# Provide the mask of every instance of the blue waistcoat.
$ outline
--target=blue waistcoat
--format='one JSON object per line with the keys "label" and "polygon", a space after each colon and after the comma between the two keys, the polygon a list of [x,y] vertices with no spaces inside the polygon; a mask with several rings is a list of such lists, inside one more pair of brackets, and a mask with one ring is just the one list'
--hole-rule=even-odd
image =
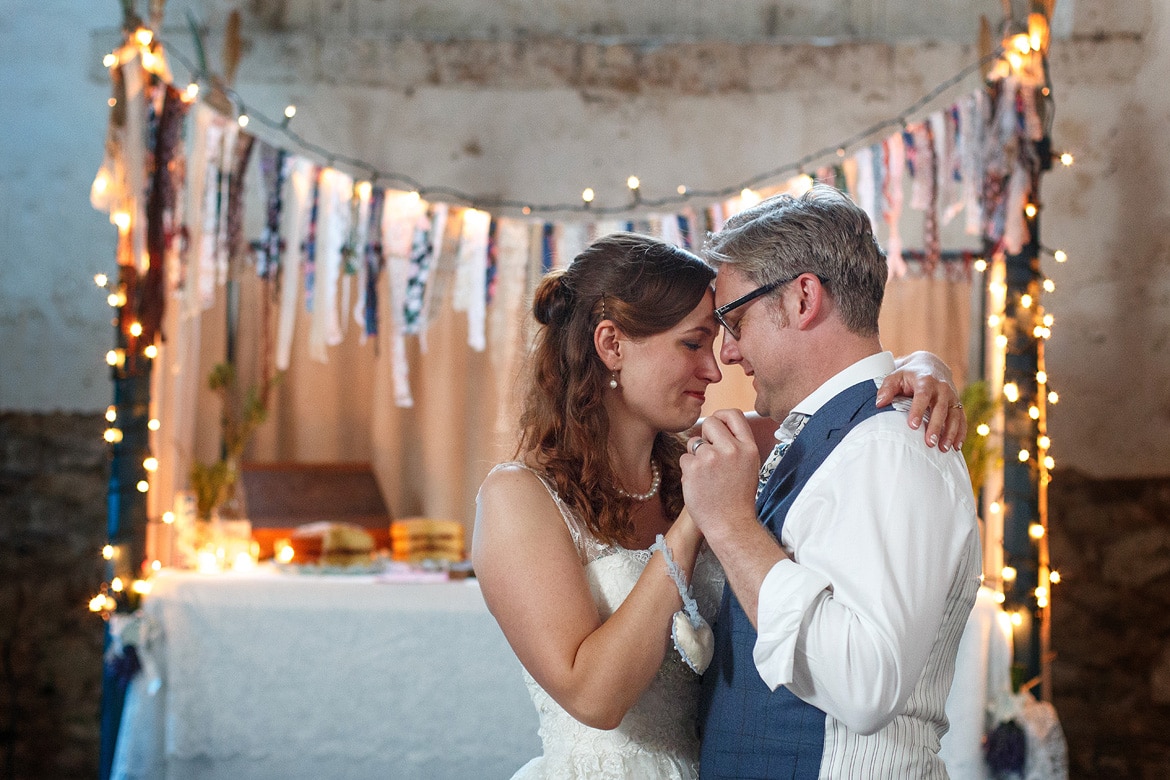
{"label": "blue waistcoat", "polygon": [[[797,698],[783,686],[772,692],[759,676],[752,654],[758,635],[729,586],[725,587],[714,630],[715,640],[714,659],[704,675],[699,720],[701,738],[700,775],[701,779],[732,778],[739,780],[783,778],[817,778],[824,746],[825,713]],[[817,411],[792,443],[756,501],[757,516],[779,540],[787,512],[809,479],[843,438],[854,426],[876,414],[893,409],[892,405],[877,409],[875,381],[867,380],[842,391]]]}

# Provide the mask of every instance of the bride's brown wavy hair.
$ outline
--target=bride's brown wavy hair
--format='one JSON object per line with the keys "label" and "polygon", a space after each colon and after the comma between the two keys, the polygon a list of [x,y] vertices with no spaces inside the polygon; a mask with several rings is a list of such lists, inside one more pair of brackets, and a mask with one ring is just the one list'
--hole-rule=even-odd
{"label": "bride's brown wavy hair", "polygon": [[[611,375],[594,348],[594,330],[601,319],[611,319],[625,335],[639,340],[668,330],[693,311],[710,288],[715,272],[694,254],[646,236],[630,233],[615,233],[600,238],[578,255],[567,269],[547,273],[534,293],[533,315],[539,326],[528,366],[527,386],[520,420],[521,436],[518,451],[553,480],[559,494],[599,540],[626,545],[634,540],[633,500],[620,494],[608,453],[609,419],[603,400]],[[683,507],[679,461],[685,445],[680,433],[659,432],[651,454],[661,471],[661,496],[669,517],[676,517]]]}

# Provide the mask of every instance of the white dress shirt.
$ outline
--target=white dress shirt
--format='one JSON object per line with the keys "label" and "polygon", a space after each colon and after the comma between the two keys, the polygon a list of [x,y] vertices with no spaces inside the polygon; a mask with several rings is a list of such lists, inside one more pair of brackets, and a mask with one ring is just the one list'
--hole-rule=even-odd
{"label": "white dress shirt", "polygon": [[[946,725],[944,709],[953,674],[955,653],[978,586],[981,554],[972,489],[962,454],[926,447],[922,431],[908,427],[904,405],[898,411],[874,415],[851,430],[811,477],[786,514],[780,542],[793,559],[779,561],[766,576],[758,595],[758,638],[753,655],[762,680],[773,690],[784,684],[793,694],[826,712],[826,744],[821,776],[946,776],[936,754]],[[889,352],[863,358],[825,383],[792,410],[812,415],[838,393],[866,379],[879,382],[895,368]]]}

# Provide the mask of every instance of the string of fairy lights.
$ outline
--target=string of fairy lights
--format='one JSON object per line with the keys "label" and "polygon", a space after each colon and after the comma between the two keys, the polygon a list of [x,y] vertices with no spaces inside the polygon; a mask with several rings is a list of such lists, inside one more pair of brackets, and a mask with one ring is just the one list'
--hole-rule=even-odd
{"label": "string of fairy lights", "polygon": [[[1046,622],[1051,588],[1061,577],[1049,566],[1047,542],[1047,489],[1055,463],[1049,452],[1048,407],[1059,402],[1058,393],[1050,387],[1044,359],[1044,345],[1051,336],[1055,318],[1041,303],[1041,295],[1055,291],[1055,281],[1041,273],[1018,290],[1006,280],[1002,252],[973,264],[985,281],[989,342],[987,374],[995,397],[1002,399],[997,419],[977,426],[976,435],[1007,444],[1016,418],[1028,421],[1030,440],[1019,444],[1016,462],[1034,471],[1038,490],[1037,511],[1028,526],[1028,536],[1034,543],[1038,576],[1028,598]],[[993,63],[991,79],[1010,75],[1022,79],[1029,74],[1046,100],[1052,100],[1045,67],[1048,42],[1047,19],[1041,14],[1031,14],[1028,31],[1007,36],[1002,47],[943,82],[896,116],[872,125],[846,139],[728,187],[695,191],[680,185],[673,196],[655,199],[642,198],[639,178],[631,175],[626,183],[632,198],[629,204],[610,206],[597,205],[593,188],[583,188],[580,203],[533,203],[507,198],[484,198],[450,188],[427,186],[406,175],[381,169],[357,158],[335,153],[298,135],[290,126],[297,109],[289,105],[280,121],[248,108],[239,94],[227,89],[241,129],[254,121],[279,134],[300,151],[330,166],[341,165],[368,175],[369,181],[399,184],[427,199],[437,197],[482,210],[518,210],[522,213],[579,212],[595,215],[628,213],[640,208],[656,208],[700,200],[712,202],[740,195],[752,187],[793,174],[806,177],[805,171],[822,160],[843,157],[847,150],[893,128],[904,128],[911,117],[972,74]],[[113,574],[89,603],[91,610],[105,615],[134,606],[137,598],[150,591],[149,575],[163,567],[159,559],[149,559],[140,567],[127,559],[119,544],[108,544],[101,551]],[[171,77],[162,53],[162,43],[146,26],[128,30],[122,48],[105,56],[103,64],[111,70],[131,64],[135,59],[148,77],[170,84]],[[1031,609],[1014,590],[1020,573],[1016,561],[1005,561],[988,581],[1006,607],[1013,625],[1024,627]],[[148,362],[158,357],[157,332],[150,343],[140,344],[142,323],[129,322],[124,330],[133,340],[107,351],[106,362],[115,372],[126,368],[131,344]],[[1037,357],[1037,366],[1026,387],[1020,378],[1004,376],[1008,345],[1020,337],[1030,338]],[[139,212],[126,208],[111,208],[110,218],[119,233],[119,267],[139,262],[128,249]],[[124,284],[99,273],[93,279],[120,318],[128,302]],[[1002,490],[984,489],[984,514],[991,520],[1002,523],[1007,508]],[[135,489],[144,498],[151,489],[151,477],[159,468],[158,458],[146,451]],[[108,407],[104,440],[114,448],[124,440],[116,405]],[[204,74],[177,55],[194,75],[181,97],[190,104],[199,99]],[[1024,218],[1035,236],[1041,204],[1033,197],[1024,206]],[[1060,264],[1068,260],[1065,251],[1041,246],[1038,253]],[[95,193],[110,186],[102,171],[94,183]],[[162,423],[152,415],[146,422],[148,431],[158,433]],[[1052,156],[1066,167],[1074,163],[1068,152]],[[172,524],[174,513],[162,512],[158,522]]]}

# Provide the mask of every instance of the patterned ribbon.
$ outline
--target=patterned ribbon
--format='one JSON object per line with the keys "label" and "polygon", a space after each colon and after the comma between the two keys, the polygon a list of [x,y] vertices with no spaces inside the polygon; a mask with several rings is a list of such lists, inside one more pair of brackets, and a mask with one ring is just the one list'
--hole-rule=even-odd
{"label": "patterned ribbon", "polygon": [[281,237],[281,222],[283,207],[283,191],[289,168],[289,155],[285,150],[262,142],[260,150],[260,163],[266,198],[266,220],[259,239],[252,242],[251,247],[255,253],[256,272],[259,278],[269,280],[280,270],[280,260],[284,247]]}
{"label": "patterned ribbon", "polygon": [[812,416],[797,412],[792,412],[783,421],[778,432],[779,443],[773,449],[760,470],[759,479],[756,496],[758,498],[778,465],[781,459]]}

